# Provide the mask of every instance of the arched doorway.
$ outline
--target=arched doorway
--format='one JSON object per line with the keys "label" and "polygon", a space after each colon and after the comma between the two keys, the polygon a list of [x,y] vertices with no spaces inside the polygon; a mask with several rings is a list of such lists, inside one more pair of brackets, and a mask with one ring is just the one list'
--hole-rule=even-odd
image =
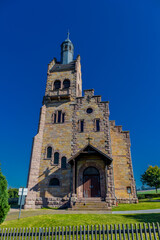
{"label": "arched doorway", "polygon": [[98,168],[93,167],[89,167],[85,169],[83,173],[83,196],[87,198],[94,197],[99,197],[101,196],[100,185],[100,175],[98,170],[96,169]]}

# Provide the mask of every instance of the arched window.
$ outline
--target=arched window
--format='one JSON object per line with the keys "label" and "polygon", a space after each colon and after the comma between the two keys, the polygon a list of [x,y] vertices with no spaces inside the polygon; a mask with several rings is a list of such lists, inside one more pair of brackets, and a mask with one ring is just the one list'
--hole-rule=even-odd
{"label": "arched window", "polygon": [[60,183],[58,178],[52,178],[49,183],[49,186],[59,186],[60,184]]}
{"label": "arched window", "polygon": [[56,152],[54,154],[54,164],[59,164],[59,154],[60,153]]}
{"label": "arched window", "polygon": [[61,160],[61,167],[62,169],[66,169],[66,157],[64,155]]}
{"label": "arched window", "polygon": [[52,147],[49,146],[47,149],[47,158],[51,158],[52,156]]}
{"label": "arched window", "polygon": [[70,80],[66,79],[63,81],[63,87],[65,88],[69,88],[70,86]]}
{"label": "arched window", "polygon": [[54,87],[55,91],[56,89],[60,89],[61,87],[61,81],[60,80],[56,80],[54,83]]}

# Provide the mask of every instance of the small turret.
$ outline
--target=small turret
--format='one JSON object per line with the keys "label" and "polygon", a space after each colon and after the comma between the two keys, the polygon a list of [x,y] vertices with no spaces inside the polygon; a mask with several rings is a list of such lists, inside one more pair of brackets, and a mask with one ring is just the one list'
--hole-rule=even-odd
{"label": "small turret", "polygon": [[63,64],[67,64],[73,61],[74,47],[70,39],[69,38],[69,31],[67,37],[67,38],[61,45],[61,63]]}

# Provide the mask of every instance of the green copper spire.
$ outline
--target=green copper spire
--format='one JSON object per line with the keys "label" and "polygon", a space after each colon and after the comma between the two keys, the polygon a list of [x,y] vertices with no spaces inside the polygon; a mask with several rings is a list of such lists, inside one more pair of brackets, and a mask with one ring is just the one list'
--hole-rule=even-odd
{"label": "green copper spire", "polygon": [[73,62],[74,47],[70,39],[69,40],[69,36],[70,34],[68,29],[67,38],[61,45],[61,63],[63,64],[67,64],[71,62],[72,60]]}

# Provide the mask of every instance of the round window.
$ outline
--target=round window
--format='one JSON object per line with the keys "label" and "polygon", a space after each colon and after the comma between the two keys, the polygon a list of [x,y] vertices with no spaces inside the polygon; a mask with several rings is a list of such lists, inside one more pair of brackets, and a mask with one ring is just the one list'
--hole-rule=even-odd
{"label": "round window", "polygon": [[88,115],[89,114],[93,112],[93,109],[92,108],[88,108],[87,111]]}

